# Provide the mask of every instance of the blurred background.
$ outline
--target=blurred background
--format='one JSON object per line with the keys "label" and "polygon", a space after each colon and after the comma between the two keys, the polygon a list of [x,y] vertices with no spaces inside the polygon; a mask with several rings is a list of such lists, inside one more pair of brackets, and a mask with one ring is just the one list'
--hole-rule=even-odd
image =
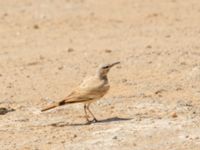
{"label": "blurred background", "polygon": [[[199,119],[200,113],[200,42],[200,2],[196,0],[95,0],[5,0],[0,0],[0,103],[0,107],[16,110],[0,116],[0,135],[0,146],[4,149],[75,149],[79,148],[86,149],[99,148],[116,149],[120,147],[140,149],[182,149],[195,150],[199,149],[200,141]],[[104,119],[113,117],[132,118],[128,121],[111,121],[107,123],[97,124],[90,126],[75,126],[52,127],[52,123],[60,122],[69,123],[79,123],[84,122],[82,105],[66,106],[66,109],[60,109],[37,116],[33,112],[52,102],[63,98],[87,76],[94,74],[98,66],[108,62],[121,61],[121,65],[109,73],[111,89],[107,96],[96,104],[95,110],[98,118]]]}

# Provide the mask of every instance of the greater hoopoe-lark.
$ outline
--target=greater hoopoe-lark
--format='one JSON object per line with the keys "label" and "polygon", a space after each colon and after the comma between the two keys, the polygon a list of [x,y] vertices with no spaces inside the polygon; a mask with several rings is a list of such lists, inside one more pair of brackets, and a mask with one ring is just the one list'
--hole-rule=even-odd
{"label": "greater hoopoe-lark", "polygon": [[92,121],[89,120],[88,112],[93,118],[92,122],[93,121],[97,122],[98,121],[93,114],[89,108],[90,104],[103,97],[108,91],[110,87],[107,75],[110,69],[114,66],[120,63],[121,62],[116,62],[114,63],[103,65],[99,68],[96,74],[96,75],[93,76],[84,80],[80,85],[65,98],[64,99],[49,106],[43,109],[42,110],[42,111],[46,111],[50,109],[52,109],[56,107],[68,104],[79,103],[84,103],[84,110],[86,119],[88,123]]}

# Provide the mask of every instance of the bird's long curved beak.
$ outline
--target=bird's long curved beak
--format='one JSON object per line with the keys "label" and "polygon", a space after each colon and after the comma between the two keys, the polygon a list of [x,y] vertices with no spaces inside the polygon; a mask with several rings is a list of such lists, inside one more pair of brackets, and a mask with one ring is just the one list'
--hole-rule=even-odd
{"label": "bird's long curved beak", "polygon": [[112,67],[120,63],[119,61],[117,62],[113,62],[115,63],[110,64],[110,67]]}

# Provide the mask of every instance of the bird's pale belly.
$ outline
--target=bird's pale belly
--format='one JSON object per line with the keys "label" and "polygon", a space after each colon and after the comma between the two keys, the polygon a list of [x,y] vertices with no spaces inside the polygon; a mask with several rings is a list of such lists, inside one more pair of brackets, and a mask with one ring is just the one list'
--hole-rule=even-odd
{"label": "bird's pale belly", "polygon": [[89,101],[94,102],[96,100],[97,100],[103,97],[108,91],[110,87],[111,86],[105,86],[97,89],[93,89],[88,96],[91,100]]}

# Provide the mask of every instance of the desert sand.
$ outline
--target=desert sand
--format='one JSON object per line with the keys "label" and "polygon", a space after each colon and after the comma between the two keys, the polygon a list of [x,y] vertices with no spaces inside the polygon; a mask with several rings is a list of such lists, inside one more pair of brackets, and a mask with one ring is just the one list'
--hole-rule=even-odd
{"label": "desert sand", "polygon": [[[92,149],[99,150],[131,149],[138,150],[200,150],[200,144],[200,25],[200,0],[194,0],[85,0],[0,0],[0,117],[0,150],[88,150]],[[41,109],[55,101],[60,100],[68,95],[86,77],[94,74],[99,65],[121,60],[120,65],[109,72],[109,79],[111,86],[109,93],[96,103],[92,104],[91,109],[100,122],[87,125],[84,117],[83,104],[66,105],[44,113],[40,113]]]}

